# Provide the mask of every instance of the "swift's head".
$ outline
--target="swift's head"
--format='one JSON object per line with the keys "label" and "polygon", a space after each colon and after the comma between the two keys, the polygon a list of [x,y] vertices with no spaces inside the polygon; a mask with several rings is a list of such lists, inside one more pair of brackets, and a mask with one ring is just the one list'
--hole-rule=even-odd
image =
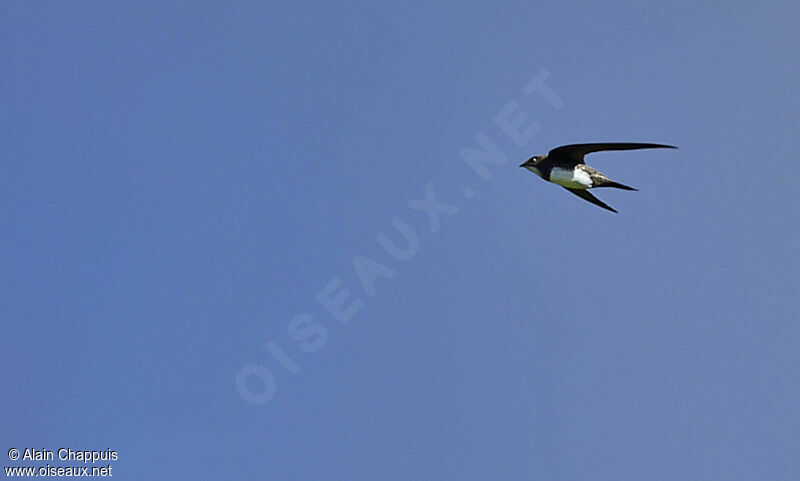
{"label": "swift's head", "polygon": [[548,157],[546,155],[540,155],[536,156],[533,156],[523,163],[520,166],[536,174],[537,175],[541,176],[541,172],[537,167],[541,161]]}

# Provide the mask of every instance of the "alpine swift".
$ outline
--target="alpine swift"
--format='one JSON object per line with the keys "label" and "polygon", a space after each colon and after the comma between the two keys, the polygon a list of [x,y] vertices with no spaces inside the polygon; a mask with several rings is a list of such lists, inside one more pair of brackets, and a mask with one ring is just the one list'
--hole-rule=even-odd
{"label": "alpine swift", "polygon": [[567,190],[589,202],[616,213],[617,211],[591,194],[588,189],[599,187],[611,187],[625,190],[636,191],[637,189],[614,181],[602,173],[584,164],[584,155],[594,152],[613,150],[627,150],[657,148],[678,148],[670,145],[647,143],[587,143],[565,145],[553,149],[547,154],[532,157],[520,165],[547,181],[559,184]]}

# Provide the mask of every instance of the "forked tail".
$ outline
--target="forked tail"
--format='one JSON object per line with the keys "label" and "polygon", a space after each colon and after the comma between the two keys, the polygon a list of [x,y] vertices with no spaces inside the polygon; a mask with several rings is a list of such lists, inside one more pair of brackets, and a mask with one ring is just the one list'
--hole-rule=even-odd
{"label": "forked tail", "polygon": [[596,186],[599,187],[609,187],[618,188],[624,190],[634,191],[638,191],[638,189],[613,181],[608,181],[600,185]]}

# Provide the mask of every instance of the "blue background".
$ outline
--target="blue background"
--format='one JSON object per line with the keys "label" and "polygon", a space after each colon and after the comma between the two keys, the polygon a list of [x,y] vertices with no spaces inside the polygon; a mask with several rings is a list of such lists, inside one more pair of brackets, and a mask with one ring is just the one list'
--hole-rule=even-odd
{"label": "blue background", "polygon": [[[797,133],[798,117],[797,2],[558,2],[418,2],[402,6],[373,2],[196,3],[130,2],[6,2],[0,23],[2,111],[0,115],[0,248],[2,252],[0,448],[117,449],[113,474],[128,479],[287,479],[800,480],[800,362]],[[518,168],[520,161],[561,144],[590,141],[644,141],[676,144],[681,149],[593,154],[588,163],[641,192],[602,190],[597,195],[621,212],[605,212]],[[459,156],[483,131],[509,159],[484,181]],[[274,397],[262,404],[245,403],[236,387],[236,375],[250,363],[268,369],[275,379]],[[364,305],[348,324],[339,324],[315,298],[334,277]],[[530,141],[519,147],[492,120],[511,100],[541,127]],[[374,239],[379,232],[401,239],[389,222],[397,215],[418,235],[419,249],[410,261],[394,260]],[[290,319],[308,312],[329,336],[321,348],[307,354],[287,332]],[[459,206],[432,234],[425,212],[407,207],[430,182],[439,201]],[[360,254],[393,269],[393,277],[375,279],[376,295],[367,297],[351,263]],[[521,89],[542,70],[563,107]],[[299,368],[291,374],[266,347],[277,344]],[[246,389],[263,392],[264,384],[250,377]]]}

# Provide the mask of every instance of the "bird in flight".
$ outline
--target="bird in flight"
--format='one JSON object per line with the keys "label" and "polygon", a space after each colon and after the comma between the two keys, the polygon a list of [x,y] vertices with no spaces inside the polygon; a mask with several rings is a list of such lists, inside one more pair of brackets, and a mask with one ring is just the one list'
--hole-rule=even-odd
{"label": "bird in flight", "polygon": [[610,187],[634,191],[639,190],[614,181],[602,173],[584,164],[584,155],[599,151],[644,149],[653,148],[678,148],[670,145],[647,143],[589,143],[564,145],[553,149],[547,154],[532,157],[519,166],[534,173],[547,181],[559,184],[567,190],[587,201],[613,212],[617,211],[594,196],[588,189],[599,187]]}

